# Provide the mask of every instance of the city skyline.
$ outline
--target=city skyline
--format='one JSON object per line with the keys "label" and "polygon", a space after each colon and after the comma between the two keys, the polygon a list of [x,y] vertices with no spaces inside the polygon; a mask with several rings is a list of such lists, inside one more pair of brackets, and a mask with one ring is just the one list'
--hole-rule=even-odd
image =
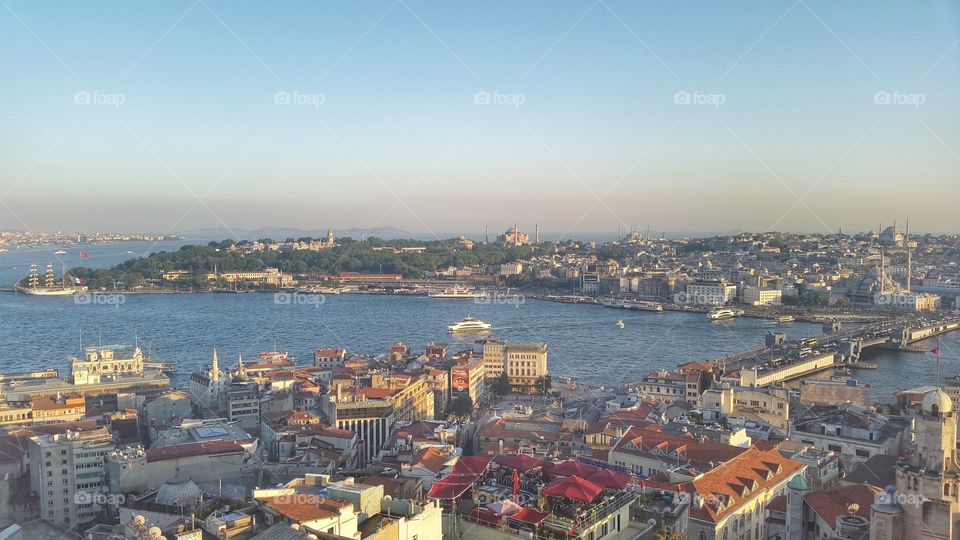
{"label": "city skyline", "polygon": [[567,238],[637,225],[680,234],[739,230],[828,232],[873,230],[881,217],[923,213],[917,231],[951,232],[960,162],[960,106],[953,97],[960,81],[958,7],[947,2],[905,6],[886,1],[868,6],[805,1],[745,4],[735,12],[704,4],[692,11],[611,1],[452,7],[430,2],[302,5],[266,14],[220,2],[196,1],[137,7],[60,5],[56,8],[9,1],[0,10],[5,76],[0,169],[0,228],[44,231],[129,229],[171,234],[201,229],[396,227],[425,238],[454,231],[482,231],[483,224],[539,223],[543,233]]}

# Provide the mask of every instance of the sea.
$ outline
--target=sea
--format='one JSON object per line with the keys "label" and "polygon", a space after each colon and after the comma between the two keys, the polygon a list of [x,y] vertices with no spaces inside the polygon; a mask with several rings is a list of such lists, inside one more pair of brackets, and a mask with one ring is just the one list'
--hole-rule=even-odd
{"label": "sea", "polygon": [[[172,380],[174,386],[186,386],[191,372],[208,366],[215,347],[222,366],[234,364],[240,355],[249,364],[263,351],[288,351],[300,365],[310,365],[314,348],[342,346],[350,351],[375,355],[386,353],[390,345],[399,341],[420,352],[428,342],[448,343],[451,352],[472,347],[478,338],[489,336],[515,341],[545,341],[549,346],[549,370],[556,379],[571,378],[580,384],[609,387],[638,380],[653,370],[750,350],[763,345],[767,331],[784,331],[792,339],[821,333],[820,325],[800,322],[780,324],[764,319],[743,318],[712,322],[700,313],[623,311],[596,305],[579,305],[520,298],[488,303],[412,296],[357,294],[303,296],[267,293],[222,294],[218,293],[104,295],[95,297],[38,297],[6,292],[0,294],[0,373],[55,368],[68,374],[67,356],[80,354],[82,346],[140,343],[157,360],[176,362],[180,368]],[[58,271],[80,265],[103,268],[160,250],[177,250],[185,241],[125,242],[98,245],[20,247],[0,254],[0,287],[10,287],[36,263],[41,271],[51,262]],[[865,353],[864,359],[878,363],[878,370],[857,370],[850,376],[871,385],[874,400],[889,401],[894,391],[934,383],[936,361],[934,354],[879,350]],[[960,332],[944,336],[941,348],[942,375],[960,375]],[[446,327],[470,314],[493,325],[490,334],[452,335]],[[624,321],[624,329],[615,326],[618,318]],[[922,344],[932,350],[935,339]],[[68,252],[56,256],[57,248]]]}

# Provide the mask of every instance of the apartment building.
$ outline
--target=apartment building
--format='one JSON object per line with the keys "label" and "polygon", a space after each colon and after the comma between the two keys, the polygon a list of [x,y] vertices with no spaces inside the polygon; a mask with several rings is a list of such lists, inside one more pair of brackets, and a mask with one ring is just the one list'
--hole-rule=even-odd
{"label": "apartment building", "polygon": [[40,516],[44,519],[67,527],[96,518],[105,510],[107,501],[106,494],[108,490],[104,464],[106,456],[115,449],[111,435],[105,427],[87,431],[68,431],[62,434],[37,435],[30,439],[29,450],[31,484],[39,499]]}

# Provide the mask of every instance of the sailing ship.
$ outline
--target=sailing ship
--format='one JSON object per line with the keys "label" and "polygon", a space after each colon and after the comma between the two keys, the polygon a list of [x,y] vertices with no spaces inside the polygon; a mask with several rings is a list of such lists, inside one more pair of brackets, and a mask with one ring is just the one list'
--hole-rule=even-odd
{"label": "sailing ship", "polygon": [[[46,296],[68,296],[80,292],[87,291],[86,287],[82,285],[82,280],[70,277],[64,268],[61,280],[57,280],[51,263],[47,265],[45,274],[42,285],[36,264],[31,264],[30,271],[26,279],[26,285],[18,284],[16,287],[17,292],[31,295]],[[75,281],[75,285],[70,283]]]}

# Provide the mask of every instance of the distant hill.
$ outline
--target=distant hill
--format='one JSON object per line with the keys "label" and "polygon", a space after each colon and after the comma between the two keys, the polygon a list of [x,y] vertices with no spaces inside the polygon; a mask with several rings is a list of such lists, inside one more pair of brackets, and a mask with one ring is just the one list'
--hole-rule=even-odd
{"label": "distant hill", "polygon": [[[285,227],[264,227],[251,230],[247,229],[208,228],[180,232],[179,235],[198,240],[218,241],[223,239],[246,240],[253,240],[263,238],[271,238],[275,240],[282,240],[290,237],[294,238],[309,237],[326,237],[327,229],[314,229],[310,230]],[[362,236],[366,238],[373,236],[385,239],[416,238],[417,235],[395,227],[377,227],[369,230],[360,228],[337,229],[333,228],[333,232],[336,237],[349,237],[358,239]]]}

